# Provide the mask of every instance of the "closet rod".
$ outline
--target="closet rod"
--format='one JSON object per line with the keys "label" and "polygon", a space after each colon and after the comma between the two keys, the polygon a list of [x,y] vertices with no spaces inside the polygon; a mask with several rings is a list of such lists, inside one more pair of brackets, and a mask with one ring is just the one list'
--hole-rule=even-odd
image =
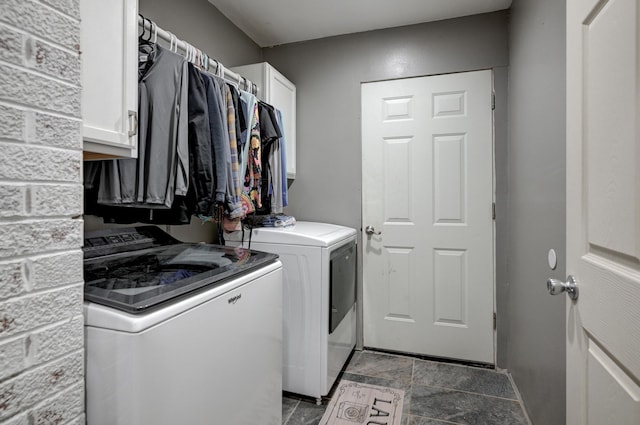
{"label": "closet rod", "polygon": [[[149,30],[152,41],[156,36],[171,44],[174,43],[184,52],[188,52],[188,47],[196,48],[185,41],[179,39],[173,34],[161,28],[154,22],[147,18],[144,18],[140,15],[138,15],[138,23],[142,28]],[[228,69],[220,62],[214,59],[207,54],[209,58],[209,71],[215,72],[218,67],[222,69],[224,78],[230,82],[246,88],[250,87],[250,91],[257,96],[258,92],[258,88],[256,84],[236,73]],[[195,48],[202,53],[207,53]]]}

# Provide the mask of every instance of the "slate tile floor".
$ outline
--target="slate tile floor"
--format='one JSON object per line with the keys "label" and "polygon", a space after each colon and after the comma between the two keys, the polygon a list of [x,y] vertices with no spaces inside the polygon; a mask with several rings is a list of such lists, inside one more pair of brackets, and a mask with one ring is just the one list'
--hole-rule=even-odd
{"label": "slate tile floor", "polygon": [[[403,389],[405,393],[402,425],[440,425],[455,424],[478,425],[529,425],[511,382],[506,374],[491,370],[417,359],[410,357],[367,351],[356,351],[352,357],[344,372],[342,379],[358,382]],[[322,417],[328,401],[319,406],[310,400],[298,398],[287,393],[283,398],[283,425],[317,425]]]}

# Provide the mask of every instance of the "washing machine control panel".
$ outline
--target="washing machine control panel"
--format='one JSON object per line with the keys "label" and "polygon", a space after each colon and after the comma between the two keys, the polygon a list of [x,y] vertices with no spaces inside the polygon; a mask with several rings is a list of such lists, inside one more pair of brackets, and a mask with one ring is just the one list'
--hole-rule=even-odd
{"label": "washing machine control panel", "polygon": [[140,226],[138,227],[103,230],[87,233],[84,240],[84,258],[87,259],[117,253],[126,252],[161,246],[177,244],[180,242],[158,228],[154,226]]}

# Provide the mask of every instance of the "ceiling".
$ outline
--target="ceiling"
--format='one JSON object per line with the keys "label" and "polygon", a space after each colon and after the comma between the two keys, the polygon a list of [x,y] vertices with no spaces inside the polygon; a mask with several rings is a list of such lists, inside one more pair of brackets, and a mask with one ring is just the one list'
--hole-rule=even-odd
{"label": "ceiling", "polygon": [[332,36],[421,23],[501,10],[510,7],[512,0],[256,0],[208,0],[220,11],[259,45],[265,47]]}

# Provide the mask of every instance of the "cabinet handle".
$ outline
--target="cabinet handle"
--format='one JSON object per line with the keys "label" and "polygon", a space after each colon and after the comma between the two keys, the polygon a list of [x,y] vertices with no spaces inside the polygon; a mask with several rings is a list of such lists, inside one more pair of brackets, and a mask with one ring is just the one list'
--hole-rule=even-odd
{"label": "cabinet handle", "polygon": [[135,111],[129,110],[128,113],[129,122],[130,126],[130,130],[128,132],[128,136],[131,137],[137,135],[138,125],[138,121],[137,112]]}

